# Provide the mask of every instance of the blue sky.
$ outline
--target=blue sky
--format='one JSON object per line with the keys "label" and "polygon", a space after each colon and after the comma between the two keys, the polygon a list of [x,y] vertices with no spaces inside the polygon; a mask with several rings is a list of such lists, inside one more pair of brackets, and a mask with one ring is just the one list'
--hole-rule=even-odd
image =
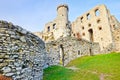
{"label": "blue sky", "polygon": [[109,10],[110,10],[111,14],[115,15],[118,20],[120,21],[120,0],[0,0],[0,20],[4,20],[10,22],[11,22],[16,25],[18,25],[32,32],[41,31],[43,30],[45,23],[46,23],[53,20],[56,16],[56,7],[60,4],[68,4],[69,8],[69,19],[70,21],[74,21],[77,17],[81,15],[90,9],[94,7],[99,4],[105,4]]}

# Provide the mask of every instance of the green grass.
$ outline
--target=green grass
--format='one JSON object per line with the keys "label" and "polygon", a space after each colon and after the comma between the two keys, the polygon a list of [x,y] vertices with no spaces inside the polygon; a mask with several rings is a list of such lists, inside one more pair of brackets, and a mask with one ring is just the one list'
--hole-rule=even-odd
{"label": "green grass", "polygon": [[45,73],[43,78],[45,79],[43,80],[73,80],[69,77],[74,75],[71,73],[74,71],[67,69],[63,67],[57,66],[52,66],[44,70]]}
{"label": "green grass", "polygon": [[[44,70],[44,79],[42,80],[100,80],[102,74],[104,79],[105,80],[120,80],[120,53],[112,53],[110,54],[104,54],[93,56],[86,56],[78,58],[72,61],[65,67],[58,66],[54,66],[48,67],[48,68]],[[77,70],[69,69],[68,68],[68,67],[72,67],[73,66],[78,69]]]}

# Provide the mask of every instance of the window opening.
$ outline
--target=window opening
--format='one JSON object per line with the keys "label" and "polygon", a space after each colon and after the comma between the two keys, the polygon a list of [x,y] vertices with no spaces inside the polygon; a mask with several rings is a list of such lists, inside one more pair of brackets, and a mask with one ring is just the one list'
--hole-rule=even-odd
{"label": "window opening", "polygon": [[83,31],[84,30],[84,26],[82,26]]}
{"label": "window opening", "polygon": [[91,19],[90,18],[90,14],[88,12],[87,16],[87,20]]}
{"label": "window opening", "polygon": [[81,22],[83,22],[83,17],[81,17]]}
{"label": "window opening", "polygon": [[97,8],[95,11],[95,16],[99,16],[100,14],[100,12]]}
{"label": "window opening", "polygon": [[91,27],[91,24],[89,22],[88,26]]}
{"label": "window opening", "polygon": [[100,30],[102,30],[102,27],[97,28]]}
{"label": "window opening", "polygon": [[91,29],[88,30],[89,34],[89,38],[92,43],[93,41],[93,30]]}
{"label": "window opening", "polygon": [[57,28],[56,27],[56,24],[53,24],[53,29]]}
{"label": "window opening", "polygon": [[78,55],[80,55],[80,50],[78,50]]}
{"label": "window opening", "polygon": [[50,26],[48,26],[48,33],[50,30]]}

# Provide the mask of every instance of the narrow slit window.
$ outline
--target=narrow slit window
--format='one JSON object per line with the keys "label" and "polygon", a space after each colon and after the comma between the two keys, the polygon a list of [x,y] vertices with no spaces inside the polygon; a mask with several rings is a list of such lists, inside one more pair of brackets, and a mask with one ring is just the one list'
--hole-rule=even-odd
{"label": "narrow slit window", "polygon": [[78,50],[78,55],[80,55],[80,50]]}
{"label": "narrow slit window", "polygon": [[50,26],[48,26],[48,33],[50,30]]}

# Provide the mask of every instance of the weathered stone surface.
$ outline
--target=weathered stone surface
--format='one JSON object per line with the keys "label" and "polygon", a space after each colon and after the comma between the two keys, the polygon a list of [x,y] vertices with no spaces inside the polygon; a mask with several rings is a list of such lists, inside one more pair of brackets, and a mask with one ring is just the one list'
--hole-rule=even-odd
{"label": "weathered stone surface", "polygon": [[2,69],[4,73],[10,72],[11,70],[11,68],[9,67],[3,67]]}
{"label": "weathered stone surface", "polygon": [[[42,80],[43,70],[43,57],[45,50],[45,45],[43,41],[36,36],[30,32],[29,32],[18,26],[16,26],[11,23],[9,23],[5,21],[0,21],[0,74],[4,74],[3,75],[12,77],[15,80]],[[34,75],[33,77],[32,73],[39,73]]]}
{"label": "weathered stone surface", "polygon": [[20,37],[20,39],[22,42],[26,42],[26,41],[25,37]]}
{"label": "weathered stone surface", "polygon": [[98,43],[92,43],[88,41],[84,40],[80,39],[82,40],[75,39],[77,38],[69,37],[63,37],[65,38],[58,39],[58,40],[47,43],[46,44],[46,49],[47,53],[44,55],[47,55],[43,58],[46,60],[45,63],[45,67],[49,66],[50,65],[56,65],[60,64],[62,65],[64,61],[64,65],[65,65],[72,60],[78,57],[80,57],[86,55],[94,55],[100,53],[100,48]]}
{"label": "weathered stone surface", "polygon": [[[11,77],[15,80],[42,80],[43,70],[43,66],[45,68],[51,65],[59,65],[57,64],[65,65],[72,60],[78,57],[80,57],[86,55],[94,55],[100,53],[104,53],[114,51],[120,51],[120,24],[116,19],[115,17],[111,15],[104,5],[99,5],[83,15],[77,18],[74,22],[70,23],[68,19],[68,10],[69,10],[67,5],[59,5],[57,9],[58,14],[54,21],[47,23],[43,32],[39,33],[40,32],[36,33],[39,37],[24,29],[19,26],[15,25],[12,24],[5,21],[0,21],[0,73]],[[92,13],[96,11],[94,10],[100,10],[100,14],[99,17]],[[46,42],[46,53],[45,50],[45,43],[38,37],[42,38]],[[90,20],[88,20],[88,15],[92,15]]]}
{"label": "weathered stone surface", "polygon": [[4,68],[3,67],[8,65],[8,63],[0,63],[0,69]]}
{"label": "weathered stone surface", "polygon": [[0,59],[0,63],[2,63],[4,59]]}
{"label": "weathered stone surface", "polygon": [[5,76],[12,76],[16,73],[6,73]]}

